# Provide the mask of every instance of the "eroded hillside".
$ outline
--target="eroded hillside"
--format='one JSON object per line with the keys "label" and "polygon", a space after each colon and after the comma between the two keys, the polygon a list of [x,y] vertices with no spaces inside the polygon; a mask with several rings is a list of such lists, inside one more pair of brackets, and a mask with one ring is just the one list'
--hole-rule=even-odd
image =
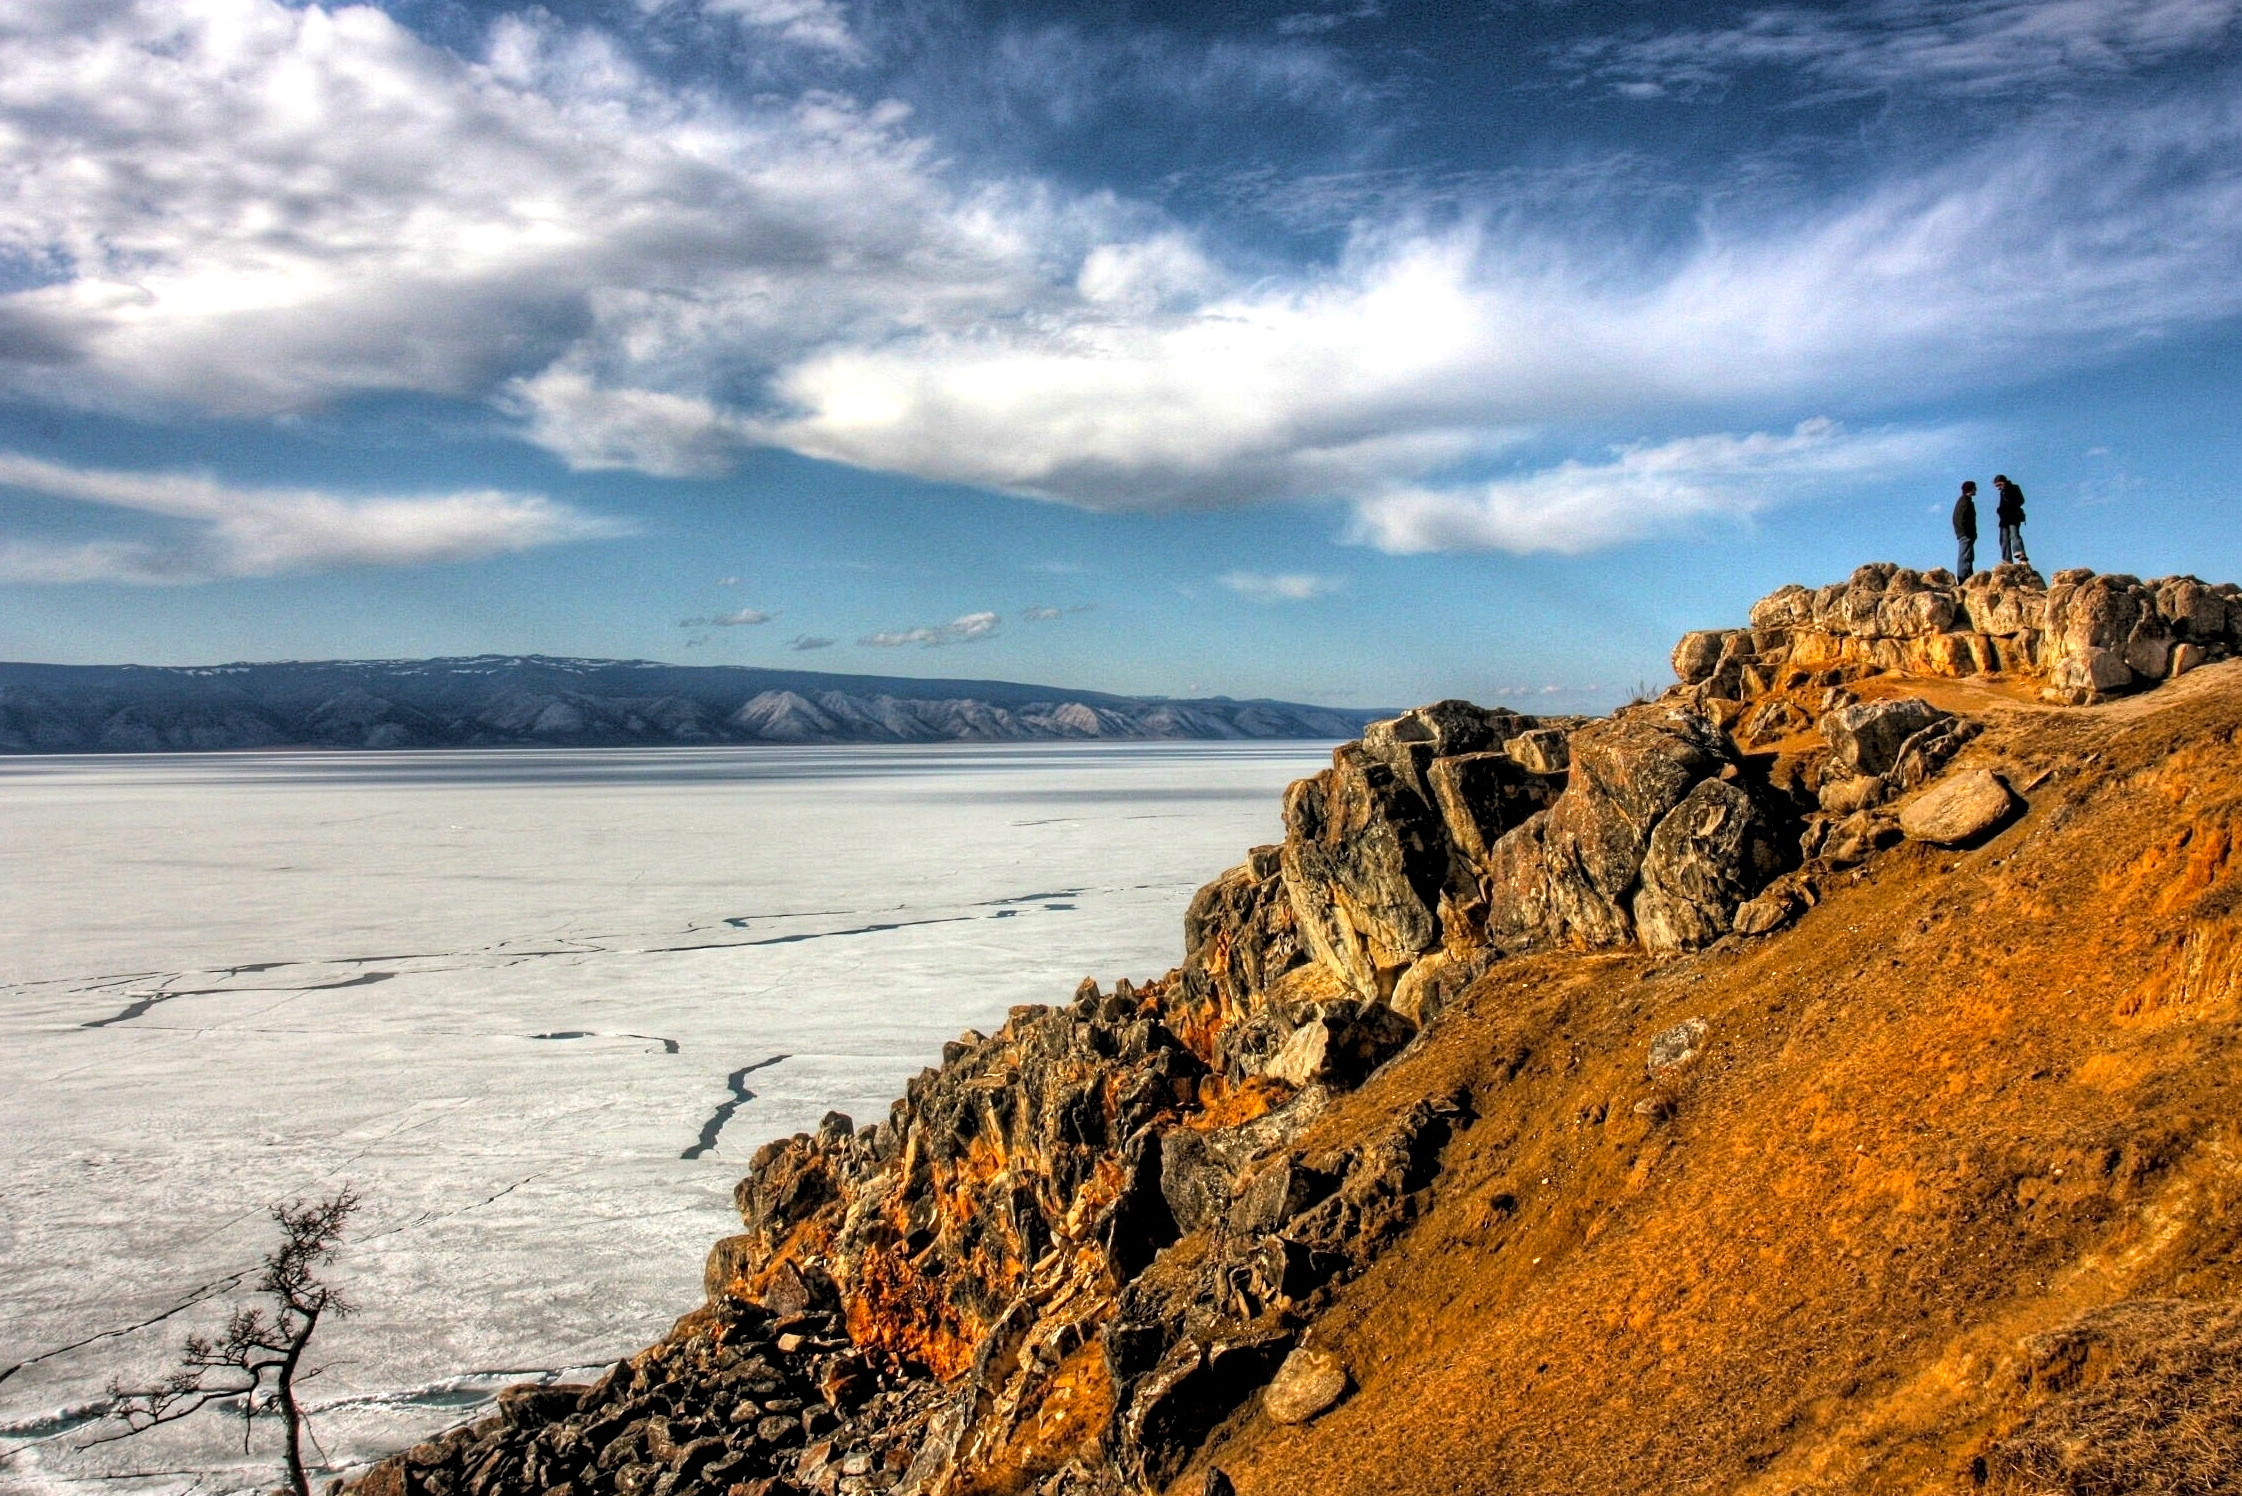
{"label": "eroded hillside", "polygon": [[592,1390],[523,1390],[502,1413],[377,1469],[369,1493],[774,1496],[776,1492],[1716,1492],[2229,1490],[2242,1435],[2242,1314],[2233,1309],[2242,1183],[2234,1104],[2242,1023],[2242,763],[2242,596],[2236,589],[2002,568],[1968,585],[1882,566],[1819,593],[1787,588],[1754,609],[1753,627],[1685,638],[1672,692],[1599,721],[1541,721],[1449,701],[1375,725],[1286,795],[1286,835],[1200,892],[1176,971],[1015,1013],[996,1035],[965,1034],[876,1127],[841,1119],[764,1149],[738,1192],[745,1230],[711,1254],[708,1304]]}

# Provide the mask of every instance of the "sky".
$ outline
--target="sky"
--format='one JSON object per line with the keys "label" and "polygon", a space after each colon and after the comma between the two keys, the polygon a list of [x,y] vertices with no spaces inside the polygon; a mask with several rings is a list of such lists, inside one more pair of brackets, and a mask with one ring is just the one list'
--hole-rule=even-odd
{"label": "sky", "polygon": [[148,663],[534,653],[1032,681],[1113,691],[1395,705],[1447,695],[1585,711],[1660,684],[1680,630],[1740,623],[1753,597],[1877,560],[1951,565],[1946,512],[1961,478],[2018,480],[2039,565],[2242,580],[2234,495],[2242,389],[2242,0],[1862,0],[1842,5],[1356,0],[1210,6],[1013,0],[556,0],[542,7],[426,0],[347,6],[260,0],[0,0],[0,659]]}

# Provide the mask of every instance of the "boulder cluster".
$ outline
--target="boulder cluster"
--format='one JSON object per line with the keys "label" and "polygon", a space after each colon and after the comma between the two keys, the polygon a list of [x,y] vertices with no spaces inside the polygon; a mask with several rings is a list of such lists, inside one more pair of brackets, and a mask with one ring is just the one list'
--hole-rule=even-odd
{"label": "boulder cluster", "polygon": [[500,1392],[497,1413],[412,1448],[375,1468],[356,1488],[364,1496],[483,1496],[535,1490],[553,1496],[654,1496],[729,1491],[741,1496],[770,1496],[800,1490],[794,1475],[835,1496],[864,1496],[893,1489],[913,1452],[911,1433],[923,1420],[926,1387],[884,1377],[850,1346],[837,1321],[796,1278],[769,1295],[778,1308],[728,1299],[686,1317],[665,1342],[616,1366],[590,1386],[525,1384]]}
{"label": "boulder cluster", "polygon": [[1846,582],[1814,589],[1787,585],[1752,606],[1749,629],[1690,632],[1675,650],[1674,666],[1683,683],[1724,699],[1748,701],[1775,693],[1796,677],[1826,674],[1839,678],[1891,671],[1934,678],[2002,674],[2042,681],[2045,700],[2083,706],[2121,692],[2146,687],[2242,651],[2242,587],[2178,575],[2145,582],[2130,575],[2066,569],[2048,582],[2027,565],[2002,565],[1959,582],[1945,569],[1922,572],[1884,562],[1860,566]]}
{"label": "boulder cluster", "polygon": [[[1405,1048],[1492,962],[1527,951],[1640,949],[1655,957],[1769,933],[1816,900],[1820,887],[1903,839],[1967,846],[2013,818],[2022,802],[1993,772],[1952,765],[1978,728],[1883,676],[2001,672],[2082,702],[2242,650],[2242,592],[2199,584],[1999,568],[1967,582],[1877,565],[1830,589],[1785,588],[1754,608],[1752,628],[1690,634],[1674,654],[1679,685],[1598,720],[1539,718],[1447,700],[1374,723],[1284,796],[1284,835],[1201,889],[1186,912],[1183,964],[1150,982],[1083,983],[1070,1004],[1016,1008],[994,1035],[967,1031],[870,1127],[843,1116],[760,1149],[735,1194],[744,1227],[709,1255],[706,1306],[592,1389],[521,1389],[497,1415],[390,1461],[364,1483],[375,1496],[755,1496],[1032,1491],[1042,1496],[1115,1496],[1165,1487],[1226,1418],[1308,1421],[1348,1394],[1349,1369],[1315,1340],[1316,1315],[1420,1214],[1451,1137],[1475,1120],[1469,1093],[1408,1098],[1340,1131],[1315,1125]],[[1654,1045],[1653,1072],[1689,1063],[1705,1030],[1684,1023]]]}

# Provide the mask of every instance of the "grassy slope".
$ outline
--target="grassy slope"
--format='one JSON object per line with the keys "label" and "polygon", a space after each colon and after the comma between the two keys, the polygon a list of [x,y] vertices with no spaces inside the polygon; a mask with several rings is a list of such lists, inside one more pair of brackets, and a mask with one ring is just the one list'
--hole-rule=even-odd
{"label": "grassy slope", "polygon": [[[1248,1406],[1208,1448],[1244,1494],[1917,1491],[1971,1488],[1971,1461],[2022,1412],[2020,1343],[2098,1306],[2140,1297],[2242,1298],[2242,869],[2232,852],[2242,836],[2242,661],[2100,709],[2057,712],[1951,682],[1928,692],[1989,724],[1959,763],[1995,767],[2028,795],[2030,811],[1987,844],[1962,853],[1906,844],[1825,891],[1821,905],[1776,937],[1683,959],[1545,957],[1500,965],[1422,1043],[1320,1125],[1331,1142],[1413,1097],[1469,1082],[1483,1118],[1454,1143],[1428,1215],[1319,1321],[1313,1341],[1340,1352],[1361,1385],[1349,1401],[1306,1428],[1275,1428]],[[1691,1016],[1711,1023],[1704,1054],[1669,1084],[1653,1084],[1643,1064],[1652,1035]]]}

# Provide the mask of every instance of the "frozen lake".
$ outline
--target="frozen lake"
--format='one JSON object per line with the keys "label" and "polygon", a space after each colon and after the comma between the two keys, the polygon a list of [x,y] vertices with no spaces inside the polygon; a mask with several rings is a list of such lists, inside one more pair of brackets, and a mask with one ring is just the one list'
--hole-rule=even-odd
{"label": "frozen lake", "polygon": [[959,1030],[995,1027],[1014,1003],[1067,1001],[1080,977],[1152,976],[1181,958],[1181,915],[1193,889],[1277,834],[1281,787],[1329,761],[1320,745],[1288,743],[0,758],[0,1369],[0,1490],[236,1489],[273,1482],[269,1451],[240,1455],[236,1422],[213,1413],[146,1438],[80,1450],[107,1382],[161,1370],[185,1332],[223,1319],[217,1292],[268,1248],[270,1204],[354,1184],[366,1199],[339,1270],[361,1312],[320,1332],[315,1427],[337,1463],[372,1457],[455,1421],[498,1384],[603,1363],[647,1343],[698,1301],[704,1250],[736,1226],[729,1193],[757,1145],[839,1109],[871,1122]]}

